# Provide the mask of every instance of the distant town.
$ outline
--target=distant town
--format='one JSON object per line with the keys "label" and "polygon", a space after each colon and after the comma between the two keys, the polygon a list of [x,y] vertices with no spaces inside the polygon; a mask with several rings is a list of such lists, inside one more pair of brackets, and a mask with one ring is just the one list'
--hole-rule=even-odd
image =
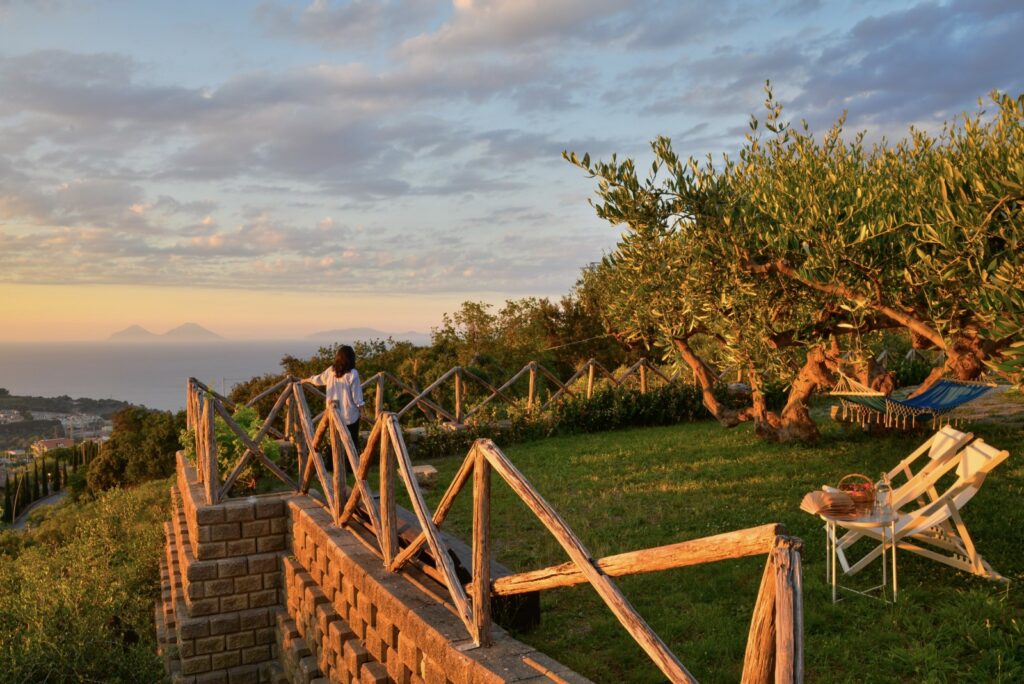
{"label": "distant town", "polygon": [[112,399],[90,399],[86,398],[19,396],[10,394],[8,390],[0,387],[0,487],[6,481],[9,471],[30,463],[52,449],[71,446],[89,441],[102,442],[108,438],[112,430],[111,416],[130,404]]}

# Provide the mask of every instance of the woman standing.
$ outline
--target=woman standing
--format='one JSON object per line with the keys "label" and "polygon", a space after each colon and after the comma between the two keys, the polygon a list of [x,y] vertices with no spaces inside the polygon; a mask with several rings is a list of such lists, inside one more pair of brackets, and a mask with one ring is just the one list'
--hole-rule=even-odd
{"label": "woman standing", "polygon": [[303,382],[326,387],[326,396],[328,405],[333,404],[338,407],[341,419],[345,424],[351,436],[357,452],[361,449],[359,435],[360,411],[364,404],[360,378],[355,366],[355,353],[351,346],[343,345],[337,349],[333,365],[319,374],[303,380]]}

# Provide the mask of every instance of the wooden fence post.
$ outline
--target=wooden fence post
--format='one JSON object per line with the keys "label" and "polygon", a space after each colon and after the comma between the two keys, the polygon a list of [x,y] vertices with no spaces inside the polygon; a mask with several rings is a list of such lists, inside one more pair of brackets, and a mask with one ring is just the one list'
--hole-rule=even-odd
{"label": "wooden fence post", "polygon": [[803,630],[801,545],[799,541],[786,537],[780,537],[780,543],[772,552],[776,586],[775,615],[776,638],[775,679],[776,683],[797,684],[803,683]]}
{"label": "wooden fence post", "polygon": [[383,411],[384,403],[384,377],[382,372],[377,373],[376,386],[375,405],[374,420],[378,419]]}
{"label": "wooden fence post", "polygon": [[490,564],[490,533],[491,467],[481,449],[475,449],[473,471],[473,513],[472,576],[471,595],[474,625],[474,640],[477,645],[488,647],[491,643],[491,606],[490,599],[491,571]]}
{"label": "wooden fence post", "polygon": [[769,552],[762,577],[748,634],[741,680],[742,684],[769,684],[774,681],[776,646],[775,623],[775,603],[776,581],[773,554]]}
{"label": "wooden fence post", "polygon": [[391,444],[391,436],[387,431],[383,431],[380,438],[379,457],[379,497],[381,529],[380,545],[385,567],[389,569],[397,553],[397,527],[395,493],[395,469],[396,461],[395,456],[396,448],[388,448]]}
{"label": "wooden fence post", "polygon": [[204,422],[205,417],[205,413],[201,412],[202,400],[197,393],[195,399],[196,404],[195,415],[194,435],[197,481],[203,482],[206,471],[206,449],[205,440],[206,434]]}
{"label": "wooden fence post", "polygon": [[204,484],[208,504],[215,504],[219,495],[219,484],[217,454],[217,445],[215,431],[214,401],[213,397],[207,397],[204,404],[207,459],[207,471],[205,475]]}
{"label": "wooden fence post", "polygon": [[327,429],[329,433],[332,456],[332,485],[334,493],[334,500],[329,503],[335,524],[340,519],[342,500],[342,493],[345,485],[344,466],[345,460],[341,453],[341,447],[338,437],[340,429],[348,429],[337,420],[337,414],[333,407],[328,406],[329,413],[321,420],[327,421]]}
{"label": "wooden fence post", "polygon": [[648,390],[648,384],[647,365],[646,359],[641,362],[641,365],[639,366],[640,388],[641,394],[646,394]]}
{"label": "wooden fence post", "polygon": [[463,421],[463,399],[464,387],[462,369],[461,367],[456,367],[456,372],[454,377],[455,399],[455,413],[456,423],[461,425]]}
{"label": "wooden fence post", "polygon": [[537,366],[536,361],[531,361],[529,365],[529,378],[528,401],[527,407],[532,410],[535,404],[536,392]]}
{"label": "wooden fence post", "polygon": [[588,400],[592,398],[595,376],[595,367],[594,363],[595,361],[592,357],[588,362],[588,378],[586,395]]}
{"label": "wooden fence post", "polygon": [[192,401],[193,397],[192,386],[192,381],[190,377],[186,383],[186,428],[189,430],[193,429],[194,425],[193,408]]}

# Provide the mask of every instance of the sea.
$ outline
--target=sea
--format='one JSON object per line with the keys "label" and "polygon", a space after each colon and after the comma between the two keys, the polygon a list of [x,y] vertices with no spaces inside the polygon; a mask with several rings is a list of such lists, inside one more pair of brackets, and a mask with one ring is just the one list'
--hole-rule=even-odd
{"label": "sea", "polygon": [[280,360],[286,355],[307,359],[320,348],[321,342],[300,340],[296,341],[227,341],[177,343],[155,342],[133,343],[95,342],[0,342],[0,386],[14,395],[87,397],[96,399],[112,398],[155,409],[175,411],[184,407],[186,380],[192,376],[219,391],[229,391],[233,385],[258,375],[281,372]]}

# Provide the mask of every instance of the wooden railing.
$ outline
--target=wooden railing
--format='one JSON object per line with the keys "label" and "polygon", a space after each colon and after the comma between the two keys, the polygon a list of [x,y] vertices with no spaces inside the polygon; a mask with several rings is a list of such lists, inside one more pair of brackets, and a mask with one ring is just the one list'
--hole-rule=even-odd
{"label": "wooden railing", "polygon": [[[563,396],[583,396],[591,399],[597,380],[606,379],[614,386],[620,386],[634,380],[642,393],[647,393],[654,379],[667,383],[677,382],[678,375],[666,373],[646,359],[639,360],[617,375],[594,359],[590,359],[564,381],[543,365],[532,360],[501,385],[496,386],[465,367],[458,366],[450,369],[423,390],[417,390],[411,382],[404,381],[387,372],[378,372],[361,383],[365,394],[372,395],[374,410],[362,418],[371,425],[386,408],[385,397],[389,388],[401,397],[408,397],[407,402],[394,409],[400,420],[417,409],[431,421],[440,421],[461,425],[493,401],[498,400],[510,405],[523,400],[528,409],[544,409]],[[453,402],[447,408],[438,395],[446,392],[449,384],[453,387]],[[525,376],[527,383],[526,393],[517,396],[512,387]],[[541,380],[550,383],[553,390],[544,399],[539,388]],[[473,385],[483,391],[470,406]]]}
{"label": "wooden railing", "polygon": [[[294,491],[312,496],[328,510],[334,523],[351,531],[379,555],[385,568],[395,573],[412,564],[444,586],[452,608],[476,644],[486,647],[491,641],[491,598],[588,582],[635,641],[672,683],[697,681],[624,596],[611,578],[757,555],[768,556],[750,626],[743,670],[743,682],[801,682],[803,678],[803,627],[800,540],[788,536],[781,525],[773,524],[595,559],[570,527],[492,441],[479,438],[472,446],[433,512],[428,508],[416,478],[396,412],[381,411],[360,454],[334,403],[318,416],[312,416],[304,392],[314,389],[295,380],[284,380],[250,402],[281,392],[255,437],[250,437],[232,418],[233,403],[192,378],[188,384],[188,426],[195,430],[197,469],[209,504],[227,497],[239,472],[254,458]],[[493,579],[490,566],[492,475],[497,475],[547,529],[570,559],[566,563]],[[438,532],[458,496],[472,480],[472,577],[467,584],[460,583],[444,536]],[[297,478],[285,473],[263,450],[264,437],[274,432],[273,422],[282,410],[286,415],[284,437],[296,444]],[[222,482],[218,472],[215,421],[218,416],[247,448]],[[418,525],[418,532],[403,539],[398,535],[399,513],[395,495],[399,486],[405,489]],[[380,491],[375,492],[369,479],[376,464]],[[331,468],[326,467],[323,452],[330,443]],[[346,486],[351,473],[354,485]]]}

